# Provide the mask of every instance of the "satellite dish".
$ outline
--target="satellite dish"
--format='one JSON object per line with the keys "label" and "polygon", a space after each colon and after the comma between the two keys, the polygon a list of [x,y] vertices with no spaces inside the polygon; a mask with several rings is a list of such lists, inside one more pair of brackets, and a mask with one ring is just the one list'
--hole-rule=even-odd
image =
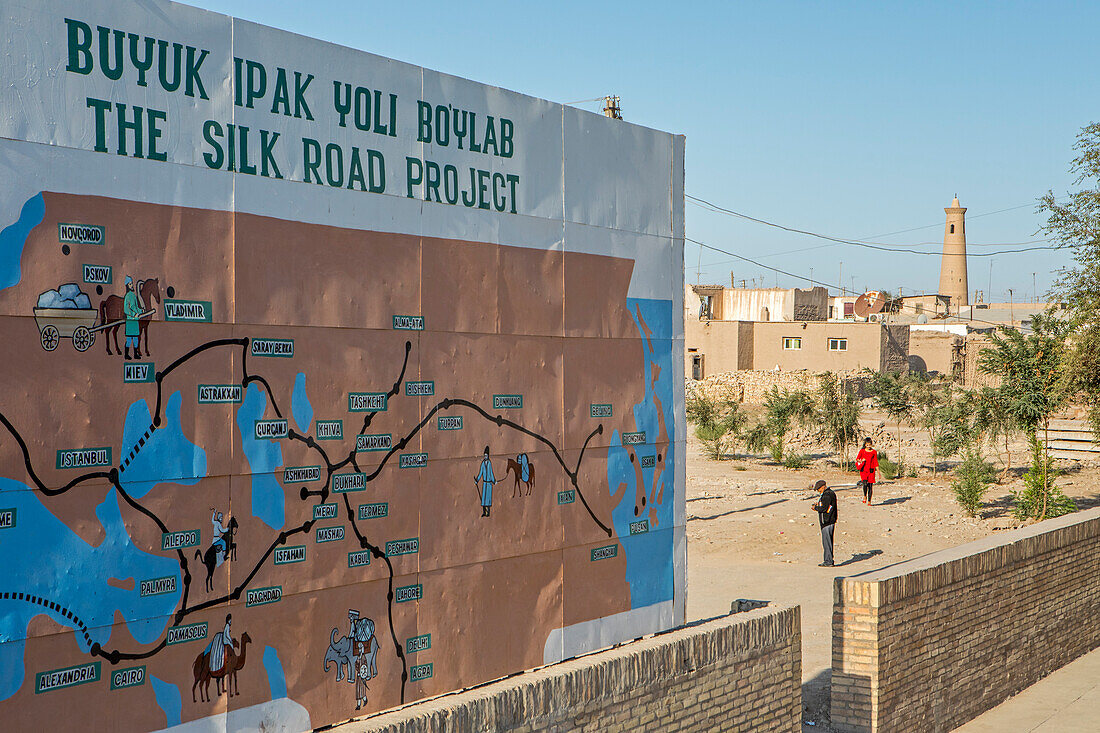
{"label": "satellite dish", "polygon": [[928,318],[927,314],[922,314],[917,317],[917,322],[920,326],[928,323]]}
{"label": "satellite dish", "polygon": [[872,314],[881,312],[885,306],[885,296],[879,291],[869,291],[858,297],[854,305],[854,312],[857,317],[866,318]]}

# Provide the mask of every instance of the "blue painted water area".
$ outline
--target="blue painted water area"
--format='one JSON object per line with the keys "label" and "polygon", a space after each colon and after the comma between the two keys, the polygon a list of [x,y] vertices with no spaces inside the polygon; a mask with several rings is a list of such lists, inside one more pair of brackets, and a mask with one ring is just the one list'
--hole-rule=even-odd
{"label": "blue painted water area", "polygon": [[[667,446],[660,446],[662,470],[658,485],[654,486],[656,468],[641,468],[643,485],[648,502],[665,488],[661,503],[654,501],[635,515],[636,500],[639,495],[634,464],[630,460],[630,451],[621,445],[621,435],[617,430],[612,434],[607,459],[607,479],[612,493],[621,483],[628,487],[612,513],[615,533],[622,546],[627,565],[626,578],[631,590],[631,608],[638,608],[669,600],[673,598],[673,539],[674,475],[676,439],[673,409],[672,328],[672,302],[668,300],[628,299],[627,303],[634,317],[640,338],[639,345],[644,366],[645,399],[633,408],[635,431],[644,431],[650,444],[659,437],[662,415],[669,442]],[[644,534],[630,535],[630,523],[649,518],[651,506],[655,513],[657,525]],[[655,455],[658,449],[650,446],[638,446],[637,456]],[[638,313],[653,334],[648,339],[638,320]],[[654,363],[659,370],[657,381],[653,382]]]}
{"label": "blue painted water area", "polygon": [[[0,477],[0,508],[16,508],[16,526],[0,532],[0,590],[37,596],[68,610],[86,625],[92,641],[108,649],[116,610],[127,621],[128,630],[139,644],[153,644],[163,635],[171,614],[179,604],[182,587],[181,569],[175,556],[149,554],[132,544],[121,514],[118,494],[112,487],[95,510],[106,536],[95,547],[84,541],[48,509],[51,503],[65,500],[61,497],[45,497],[22,483]],[[0,600],[0,642],[12,642],[0,644],[0,700],[10,697],[23,685],[25,640],[29,622],[36,615],[45,614],[64,627],[72,628],[76,625],[59,610],[27,601]],[[176,592],[142,598],[139,593],[141,580],[176,576]],[[134,579],[135,588],[129,591],[107,584],[108,579]],[[90,650],[81,630],[73,634],[80,650]],[[90,491],[87,486],[73,490]]]}
{"label": "blue painted water area", "polygon": [[271,646],[266,646],[263,657],[263,663],[267,674],[271,695],[271,699],[274,700],[287,697],[287,688],[284,670],[275,648]]}
{"label": "blue painted water area", "polygon": [[267,394],[259,384],[253,382],[248,388],[237,414],[237,424],[242,440],[242,447],[251,471],[252,514],[276,531],[282,529],[285,523],[285,497],[283,489],[273,473],[284,464],[279,440],[264,439],[260,440],[255,439],[254,422],[263,418],[267,407]]}
{"label": "blue painted water area", "polygon": [[18,219],[0,232],[0,290],[10,287],[18,283],[21,278],[21,259],[27,237],[32,229],[40,224],[44,218],[45,208],[43,194],[39,193],[24,203]]}
{"label": "blue painted water area", "polygon": [[295,380],[291,405],[297,431],[302,434],[308,434],[314,413],[306,391],[305,382],[306,381],[304,372],[299,372]]}
{"label": "blue painted water area", "polygon": [[[120,483],[133,498],[142,498],[158,484],[168,482],[191,486],[207,475],[207,459],[205,450],[187,439],[184,434],[181,422],[182,393],[176,390],[167,400],[163,425],[151,433],[135,457],[120,475]],[[147,400],[141,399],[131,404],[124,425],[120,462],[128,457],[130,451],[146,433],[150,426],[152,418]]]}
{"label": "blue painted water area", "polygon": [[158,706],[163,710],[166,716],[166,727],[181,725],[182,697],[177,685],[162,680],[153,675],[149,675]]}

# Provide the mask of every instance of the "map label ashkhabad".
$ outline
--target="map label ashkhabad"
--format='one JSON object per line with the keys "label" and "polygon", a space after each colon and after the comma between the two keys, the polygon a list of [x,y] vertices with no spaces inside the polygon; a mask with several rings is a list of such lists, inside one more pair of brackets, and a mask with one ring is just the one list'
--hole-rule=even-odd
{"label": "map label ashkhabad", "polygon": [[297,467],[288,467],[284,469],[283,483],[314,482],[321,480],[321,466],[299,466]]}

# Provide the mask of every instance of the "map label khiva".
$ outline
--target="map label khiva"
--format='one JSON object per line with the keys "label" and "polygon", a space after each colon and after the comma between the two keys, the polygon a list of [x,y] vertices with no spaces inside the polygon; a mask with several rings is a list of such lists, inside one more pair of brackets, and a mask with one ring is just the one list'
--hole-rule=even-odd
{"label": "map label khiva", "polygon": [[112,268],[109,266],[82,264],[83,283],[88,284],[113,284]]}
{"label": "map label khiva", "polygon": [[171,645],[206,639],[208,632],[208,624],[205,622],[200,622],[179,626],[168,627],[166,638],[166,644]]}
{"label": "map label khiva", "polygon": [[59,243],[104,245],[106,240],[106,230],[104,226],[63,223],[58,223],[58,230]]}
{"label": "map label khiva", "polygon": [[280,565],[289,564],[306,561],[306,548],[302,545],[276,548],[274,554],[274,565]]}
{"label": "map label khiva", "polygon": [[65,469],[107,466],[112,466],[112,449],[108,447],[95,448],[56,450],[56,469]]}
{"label": "map label khiva", "polygon": [[93,662],[85,664],[38,673],[35,679],[35,693],[41,693],[87,683],[100,681],[101,662]]}
{"label": "map label khiva", "polygon": [[284,469],[283,483],[312,482],[321,480],[321,470],[320,466],[302,466],[298,467],[288,467]]}
{"label": "map label khiva", "polygon": [[251,341],[250,353],[254,356],[271,357],[282,357],[286,358],[293,357],[294,353],[294,343],[292,339],[276,339],[254,338]]}
{"label": "map label khiva", "polygon": [[387,410],[387,395],[384,393],[371,393],[351,392],[348,397],[348,412],[378,412]]}
{"label": "map label khiva", "polygon": [[515,394],[500,394],[498,395],[493,395],[493,409],[518,409],[523,407],[523,395]]}
{"label": "map label khiva", "polygon": [[200,530],[190,530],[162,533],[162,550],[168,550],[183,549],[198,546],[200,543]]}
{"label": "map label khiva", "polygon": [[376,518],[380,518],[388,516],[388,502],[383,502],[359,505],[357,514],[359,520],[363,520]]}
{"label": "map label khiva", "polygon": [[212,303],[208,301],[198,301],[167,299],[163,300],[165,320],[170,321],[203,322],[212,322]]}
{"label": "map label khiva", "polygon": [[378,435],[358,435],[356,441],[356,452],[362,452],[384,451],[392,449],[392,436],[389,434],[380,434]]}
{"label": "map label khiva", "polygon": [[316,440],[343,440],[342,420],[316,420]]}
{"label": "map label khiva", "polygon": [[275,586],[271,587],[251,589],[246,591],[246,607],[250,607],[269,604],[281,600],[282,594],[282,590],[281,586]]}
{"label": "map label khiva", "polygon": [[232,403],[242,403],[242,387],[240,384],[226,385],[216,385],[200,384],[198,387],[198,404],[205,404]]}
{"label": "map label khiva", "polygon": [[130,363],[124,363],[124,368],[123,379],[124,383],[149,383],[154,382],[155,373],[153,363],[145,362],[134,362]]}
{"label": "map label khiva", "polygon": [[332,475],[332,491],[335,493],[343,493],[366,490],[366,474],[359,472],[353,472],[351,473],[337,473]]}
{"label": "map label khiva", "polygon": [[256,440],[267,439],[278,439],[287,437],[288,433],[288,421],[285,419],[254,420],[254,436]]}

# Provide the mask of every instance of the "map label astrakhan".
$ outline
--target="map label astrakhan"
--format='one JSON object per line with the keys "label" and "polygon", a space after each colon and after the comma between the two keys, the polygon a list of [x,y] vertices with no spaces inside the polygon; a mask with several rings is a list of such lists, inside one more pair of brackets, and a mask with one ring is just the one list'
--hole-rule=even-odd
{"label": "map label astrakhan", "polygon": [[649,529],[648,519],[630,523],[630,534],[633,535],[648,533]]}
{"label": "map label astrakhan", "polygon": [[406,642],[406,654],[412,654],[427,650],[431,648],[431,634],[424,634],[408,638]]}
{"label": "map label astrakhan", "polygon": [[66,223],[58,223],[58,235],[59,243],[104,245],[106,241],[106,231],[105,226]]}
{"label": "map label astrakhan", "polygon": [[442,431],[453,430],[459,430],[463,429],[463,416],[439,416],[437,419],[437,428]]}
{"label": "map label astrakhan", "polygon": [[108,446],[98,448],[92,448],[61,450],[56,451],[56,469],[65,469],[112,466],[112,449]]}
{"label": "map label astrakhan", "polygon": [[388,516],[388,502],[383,502],[359,505],[357,514],[359,520],[363,520],[376,518],[380,518]]}
{"label": "map label astrakhan", "polygon": [[287,437],[288,433],[288,421],[285,419],[270,419],[266,420],[254,420],[254,436],[256,440],[267,439],[278,439]]}
{"label": "map label astrakhan", "polygon": [[610,545],[592,549],[590,554],[592,562],[617,557],[617,545]]}
{"label": "map label astrakhan", "polygon": [[297,563],[306,561],[306,547],[301,545],[293,546],[276,548],[274,554],[274,565],[280,565]]}
{"label": "map label astrakhan", "polygon": [[35,680],[35,694],[93,682],[100,681],[101,662],[93,662],[76,666],[37,673]]}
{"label": "map label astrakhan", "polygon": [[141,666],[116,670],[111,673],[110,689],[115,690],[144,685],[146,678],[146,666]]}
{"label": "map label astrakhan", "polygon": [[169,627],[166,637],[166,644],[171,645],[206,639],[208,632],[208,624],[205,622]]}
{"label": "map label astrakhan", "polygon": [[434,396],[434,381],[421,381],[411,382],[407,381],[405,384],[405,392],[406,396]]}
{"label": "map label astrakhan", "polygon": [[250,353],[254,356],[291,358],[294,354],[294,341],[291,339],[277,339],[254,338],[251,340]]}
{"label": "map label astrakhan", "polygon": [[282,590],[281,586],[250,589],[246,590],[246,607],[250,607],[268,604],[278,602],[282,596]]}
{"label": "map label astrakhan", "polygon": [[415,584],[417,585],[402,586],[395,589],[395,599],[397,603],[401,603],[419,600],[423,598],[422,589],[422,584]]}
{"label": "map label astrakhan", "polygon": [[83,283],[88,284],[112,284],[113,281],[112,268],[109,266],[82,264]]}
{"label": "map label astrakhan", "polygon": [[142,580],[140,584],[140,596],[144,597],[165,594],[175,592],[177,588],[177,580],[176,576],[167,576],[165,577]]}
{"label": "map label astrakhan", "polygon": [[313,506],[313,520],[337,518],[338,514],[338,505],[335,503],[324,503]]}
{"label": "map label astrakhan", "polygon": [[17,513],[17,508],[5,508],[0,510],[0,529],[8,529],[16,527]]}
{"label": "map label astrakhan", "polygon": [[300,466],[298,467],[288,467],[284,469],[283,483],[311,482],[315,482],[321,479],[321,466]]}
{"label": "map label astrakhan", "polygon": [[198,301],[166,299],[163,302],[165,320],[172,321],[203,322],[212,322],[212,303],[208,301]]}
{"label": "map label astrakhan", "polygon": [[351,473],[337,473],[332,475],[332,491],[335,493],[343,493],[361,491],[365,490],[366,486],[366,474],[359,472]]}
{"label": "map label astrakhan", "polygon": [[498,395],[493,395],[493,409],[519,409],[523,407],[523,395],[517,394],[500,394]]}
{"label": "map label astrakhan", "polygon": [[348,394],[348,412],[378,412],[387,410],[387,395],[384,393],[374,393],[352,392]]}
{"label": "map label astrakhan", "polygon": [[367,550],[361,550],[348,553],[348,567],[351,568],[367,566],[370,564],[371,551]]}
{"label": "map label astrakhan", "polygon": [[419,537],[407,539],[388,541],[385,546],[385,555],[389,557],[418,553],[419,549]]}
{"label": "map label astrakhan", "polygon": [[590,418],[609,418],[613,416],[613,408],[611,404],[601,403],[592,403],[590,406]]}
{"label": "map label astrakhan", "polygon": [[576,498],[576,492],[572,489],[557,492],[557,503],[560,505],[574,503]]}
{"label": "map label astrakhan", "polygon": [[198,546],[202,537],[199,529],[162,533],[162,550],[168,550],[183,549]]}
{"label": "map label astrakhan", "polygon": [[392,449],[392,436],[389,434],[380,434],[378,435],[358,435],[356,441],[356,452],[364,452],[384,451]]}
{"label": "map label astrakhan", "polygon": [[316,420],[316,440],[343,440],[343,435],[342,420]]}
{"label": "map label astrakhan", "polygon": [[414,682],[424,680],[433,677],[433,663],[426,663],[428,664],[414,665],[410,670],[410,680]]}
{"label": "map label astrakhan", "polygon": [[155,381],[155,373],[154,364],[149,362],[135,362],[131,363],[124,363],[124,368],[123,379],[124,383],[150,383]]}
{"label": "map label astrakhan", "polygon": [[646,443],[646,433],[644,431],[640,432],[622,433],[622,445],[640,445]]}
{"label": "map label astrakhan", "polygon": [[399,461],[399,468],[421,468],[427,465],[428,453],[414,453],[412,454],[401,454]]}
{"label": "map label astrakhan", "polygon": [[197,400],[199,404],[242,403],[242,387],[240,384],[228,385],[216,385],[200,384],[198,387]]}
{"label": "map label astrakhan", "polygon": [[411,330],[420,331],[424,330],[424,318],[421,316],[399,315],[393,315],[393,329],[398,330]]}
{"label": "map label astrakhan", "polygon": [[345,536],[345,530],[343,525],[331,527],[320,527],[316,529],[315,538],[317,543],[323,543],[343,540]]}

